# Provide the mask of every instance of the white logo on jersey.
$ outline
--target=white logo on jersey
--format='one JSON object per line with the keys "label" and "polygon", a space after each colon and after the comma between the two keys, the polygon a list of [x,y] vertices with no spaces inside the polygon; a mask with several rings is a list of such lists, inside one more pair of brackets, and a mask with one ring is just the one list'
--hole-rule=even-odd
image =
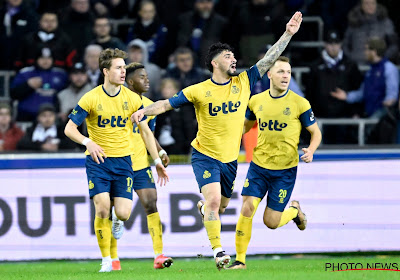
{"label": "white logo on jersey", "polygon": [[310,115],[310,121],[314,121],[315,117],[314,119],[314,114],[311,110]]}

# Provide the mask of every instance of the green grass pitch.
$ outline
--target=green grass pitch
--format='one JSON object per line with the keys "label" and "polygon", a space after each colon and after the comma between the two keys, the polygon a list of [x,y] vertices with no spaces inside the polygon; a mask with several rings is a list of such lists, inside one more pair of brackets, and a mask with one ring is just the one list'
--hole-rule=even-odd
{"label": "green grass pitch", "polygon": [[128,279],[144,279],[148,280],[155,279],[187,279],[191,280],[222,279],[230,280],[241,279],[249,280],[254,279],[288,280],[337,279],[349,280],[366,279],[377,279],[381,280],[392,279],[400,279],[400,271],[347,271],[333,272],[325,271],[325,263],[360,263],[364,265],[377,263],[396,264],[400,265],[400,256],[361,256],[331,257],[327,256],[275,257],[252,257],[247,262],[247,270],[217,270],[212,258],[188,259],[175,259],[174,265],[167,269],[159,270],[154,270],[152,260],[121,260],[122,271],[117,271],[109,273],[98,273],[100,266],[100,261],[52,261],[30,262],[6,262],[0,263],[0,280],[19,279],[24,280],[47,279],[57,280],[70,279],[113,279],[117,280]]}

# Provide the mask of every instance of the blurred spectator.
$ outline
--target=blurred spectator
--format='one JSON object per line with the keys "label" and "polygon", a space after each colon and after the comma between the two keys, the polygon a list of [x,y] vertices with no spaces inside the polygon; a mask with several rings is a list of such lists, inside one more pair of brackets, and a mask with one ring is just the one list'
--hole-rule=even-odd
{"label": "blurred spectator", "polygon": [[23,136],[23,131],[19,128],[12,122],[12,118],[11,107],[8,103],[0,103],[0,152],[16,150],[17,143]]}
{"label": "blurred spectator", "polygon": [[143,40],[139,39],[135,39],[129,42],[127,51],[128,55],[128,63],[135,62],[140,63],[144,65],[147,72],[150,83],[151,84],[150,91],[145,94],[145,96],[153,100],[159,99],[158,90],[159,92],[159,85],[161,78],[161,70],[158,66],[154,64],[149,62],[148,57],[147,45]]}
{"label": "blurred spectator", "polygon": [[[92,4],[93,4],[96,15],[101,16],[108,16],[111,18],[116,19],[120,19],[125,17],[128,16],[129,12],[129,2],[133,2],[131,1],[121,0],[92,0]],[[133,0],[134,3],[136,1],[134,0]]]}
{"label": "blurred spectator", "polygon": [[23,0],[6,0],[0,8],[0,69],[12,69],[15,60],[17,56],[17,52],[22,39],[22,35],[33,31],[37,29],[37,15],[32,7],[27,3],[23,2]]}
{"label": "blurred spectator", "polygon": [[396,66],[386,58],[384,56],[386,48],[385,40],[378,38],[370,38],[365,48],[365,56],[367,61],[371,64],[371,68],[366,74],[364,80],[359,89],[347,92],[340,88],[338,88],[334,91],[330,92],[332,96],[340,100],[343,100],[351,104],[352,103],[363,101],[365,105],[364,109],[366,117],[373,118],[381,118],[385,112],[385,107],[389,107],[395,104],[398,100],[399,86],[399,72]]}
{"label": "blurred spectator", "polygon": [[15,67],[20,68],[33,65],[35,61],[35,56],[38,51],[44,48],[49,48],[52,52],[54,56],[54,66],[61,67],[72,67],[73,61],[76,55],[76,50],[73,49],[71,39],[62,31],[58,27],[58,18],[56,12],[44,12],[41,16],[39,23],[39,30],[26,35],[21,43],[17,60],[14,63]]}
{"label": "blurred spectator", "polygon": [[[177,109],[169,111],[157,116],[157,123],[155,135],[162,147],[166,150],[168,154],[189,154],[191,150],[191,143],[196,134],[197,126],[194,108],[192,104],[187,104]],[[166,78],[161,81],[161,95],[163,99],[168,99],[180,91],[180,84],[175,80],[170,78]]]}
{"label": "blurred spectator", "polygon": [[87,72],[88,78],[89,76],[89,81],[92,87],[93,88],[103,83],[103,77],[101,74],[99,67],[99,57],[102,50],[103,50],[101,46],[92,44],[94,45],[89,45],[85,48],[84,61],[86,65]]}
{"label": "blurred spectator", "polygon": [[47,104],[45,103],[40,106],[38,113],[37,120],[37,124],[34,125],[27,129],[26,133],[22,139],[18,142],[17,147],[20,150],[29,150],[47,152],[55,152],[61,150],[70,150],[76,148],[76,144],[66,137],[64,133],[64,126],[58,125],[56,123],[56,111],[55,107],[51,104]]}
{"label": "blurred spectator", "polygon": [[177,43],[178,46],[186,46],[192,49],[196,55],[200,66],[205,67],[205,55],[210,45],[222,40],[227,31],[228,20],[214,11],[214,0],[196,0],[193,11],[186,12],[179,17]]}
{"label": "blurred spectator", "polygon": [[354,8],[359,2],[359,0],[325,0],[321,2],[321,9],[320,14],[323,20],[324,24],[324,30],[332,30],[334,29],[341,34],[345,34],[344,33],[348,25],[348,15],[350,10]]}
{"label": "blurred spectator", "polygon": [[167,69],[165,76],[166,77],[172,78],[176,80],[180,83],[181,89],[185,88],[191,85],[204,81],[206,78],[206,76],[201,68],[197,67],[194,67],[194,59],[192,51],[186,47],[179,47],[174,53],[175,66],[171,69]]}
{"label": "blurred spectator", "polygon": [[59,110],[59,116],[64,123],[67,119],[68,115],[71,111],[76,105],[80,99],[84,94],[93,88],[89,82],[85,67],[83,63],[78,62],[74,64],[69,75],[70,85],[65,89],[59,92],[58,96]]}
{"label": "blurred spectator", "polygon": [[117,48],[121,50],[125,50],[126,46],[125,45],[119,38],[111,36],[110,34],[111,30],[111,26],[109,18],[105,17],[98,17],[95,19],[94,26],[94,31],[96,38],[89,44],[96,44],[102,47],[103,49],[112,48],[112,49]]}
{"label": "blurred spectator", "polygon": [[94,37],[93,34],[93,28],[94,16],[90,9],[89,0],[71,0],[70,6],[63,14],[61,21],[61,29],[66,32],[72,41],[73,47],[77,50],[78,54],[78,59],[81,59],[85,48]]}
{"label": "blurred spectator", "polygon": [[24,68],[20,70],[14,79],[11,86],[11,96],[13,100],[18,100],[18,108],[17,121],[35,121],[40,105],[44,103],[48,103],[57,104],[56,94],[66,86],[67,80],[67,75],[64,69],[53,67],[53,58],[50,49],[46,48],[40,50],[36,56],[36,64],[33,66]]}
{"label": "blurred spectator", "polygon": [[229,36],[239,43],[239,45],[235,44],[232,46],[239,47],[240,51],[241,65],[248,67],[254,65],[258,60],[259,50],[269,44],[274,44],[281,35],[281,30],[285,28],[286,21],[284,17],[284,6],[281,0],[250,0],[242,2],[231,19],[230,29],[231,35]]}
{"label": "blurred spectator", "polygon": [[[321,58],[311,66],[311,71],[309,75],[306,90],[306,96],[310,103],[316,116],[322,118],[348,118],[356,114],[358,109],[355,105],[349,104],[343,100],[339,100],[331,96],[330,92],[337,88],[341,88],[345,91],[357,90],[362,81],[362,76],[356,64],[352,61],[343,53],[342,46],[342,39],[339,32],[335,30],[331,30],[325,33],[324,39],[325,47],[321,54]],[[328,144],[338,144],[349,143],[353,141],[352,134],[352,127],[330,125],[324,126],[323,143]]]}
{"label": "blurred spectator", "polygon": [[137,20],[130,29],[128,35],[128,42],[134,39],[140,39],[144,41],[147,45],[147,49],[148,53],[149,61],[158,65],[161,65],[161,60],[166,58],[166,54],[165,49],[166,39],[168,31],[167,27],[162,23],[157,15],[155,5],[153,1],[148,0],[144,0],[140,2]]}
{"label": "blurred spectator", "polygon": [[376,37],[383,39],[387,45],[385,56],[391,59],[395,59],[397,55],[398,49],[397,41],[398,38],[392,22],[388,17],[386,8],[375,1],[377,0],[361,0],[361,4],[351,10],[348,17],[349,25],[346,31],[343,43],[344,53],[350,57],[358,63],[367,63],[366,57],[362,54],[369,38]]}

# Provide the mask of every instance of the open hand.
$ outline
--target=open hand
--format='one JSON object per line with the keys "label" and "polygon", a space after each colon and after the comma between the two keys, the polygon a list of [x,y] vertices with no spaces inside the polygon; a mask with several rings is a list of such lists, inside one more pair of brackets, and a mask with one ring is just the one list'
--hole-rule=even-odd
{"label": "open hand", "polygon": [[302,21],[302,13],[300,12],[296,12],[289,21],[286,26],[286,30],[289,34],[293,35],[298,32],[299,29]]}

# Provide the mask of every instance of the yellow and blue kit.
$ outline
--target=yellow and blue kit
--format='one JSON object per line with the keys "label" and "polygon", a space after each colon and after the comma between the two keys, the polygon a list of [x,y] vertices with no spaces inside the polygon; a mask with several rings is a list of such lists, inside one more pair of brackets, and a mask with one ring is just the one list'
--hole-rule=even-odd
{"label": "yellow and blue kit", "polygon": [[[240,146],[246,109],[249,101],[251,90],[257,81],[261,78],[257,66],[254,66],[248,70],[241,73],[237,76],[232,77],[227,83],[220,84],[211,79],[205,81],[185,88],[169,100],[172,107],[177,108],[186,103],[193,103],[196,113],[196,117],[198,124],[198,131],[196,137],[192,142],[193,150],[192,164],[195,175],[200,188],[204,185],[215,182],[221,182],[222,192],[226,197],[230,197],[232,192],[234,180],[236,176],[237,162]],[[222,179],[222,173],[228,177]],[[222,165],[230,165],[223,168]],[[228,171],[229,174],[223,173]]]}
{"label": "yellow and blue kit", "polygon": [[[140,134],[139,127],[135,124],[133,124],[133,134],[132,134],[134,146],[133,147],[133,155],[131,156],[132,162],[132,166],[134,173],[133,184],[133,188],[135,191],[140,189],[149,188],[156,188],[153,176],[148,158],[147,150],[144,142]],[[147,119],[149,128],[154,132],[156,123],[156,116],[148,116]],[[144,96],[142,96],[143,107],[153,104],[153,101]]]}
{"label": "yellow and blue kit", "polygon": [[101,147],[107,156],[101,164],[96,164],[86,150],[86,168],[89,186],[89,191],[90,197],[103,192],[109,192],[112,197],[124,197],[132,199],[132,194],[133,176],[132,165],[130,156],[133,150],[132,132],[133,127],[129,117],[137,110],[143,108],[142,102],[139,96],[123,86],[115,96],[111,96],[107,93],[101,84],[84,95],[68,117],[79,127],[85,119],[88,128],[89,138]]}
{"label": "yellow and blue kit", "polygon": [[297,166],[299,161],[298,148],[299,140],[302,127],[307,127],[315,123],[315,119],[309,102],[304,98],[289,90],[284,95],[277,97],[271,96],[269,89],[257,95],[252,96],[249,102],[246,117],[249,120],[256,120],[258,124],[258,134],[257,145],[253,152],[253,160],[250,165],[246,180],[242,191],[242,195],[258,197],[262,199],[268,191],[267,204],[269,208],[282,212],[290,198],[296,180]]}

